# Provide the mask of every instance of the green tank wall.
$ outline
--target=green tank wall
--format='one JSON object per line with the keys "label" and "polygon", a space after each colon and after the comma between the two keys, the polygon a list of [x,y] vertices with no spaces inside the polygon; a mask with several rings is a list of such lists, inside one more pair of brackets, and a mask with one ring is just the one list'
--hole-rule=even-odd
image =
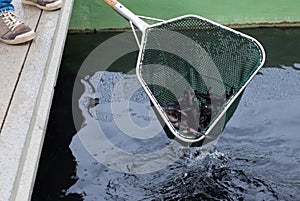
{"label": "green tank wall", "polygon": [[[300,23],[300,0],[119,0],[123,4],[136,14],[146,16],[164,19],[168,19],[187,14],[196,14],[220,23],[228,25],[256,26],[261,25],[266,26],[272,26],[275,24],[281,26],[298,26]],[[129,26],[127,21],[121,17],[116,13],[101,0],[75,0],[69,28],[71,30],[86,30],[119,29],[126,28]]]}

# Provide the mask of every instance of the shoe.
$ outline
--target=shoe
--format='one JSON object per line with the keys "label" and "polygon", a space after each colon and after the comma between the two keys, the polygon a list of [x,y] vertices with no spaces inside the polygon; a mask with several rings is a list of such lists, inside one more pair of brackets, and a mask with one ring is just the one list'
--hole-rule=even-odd
{"label": "shoe", "polygon": [[0,16],[0,41],[7,44],[19,44],[24,43],[30,41],[35,38],[35,32],[28,26],[23,22],[11,11],[6,11],[8,12],[1,13]]}
{"label": "shoe", "polygon": [[61,0],[22,0],[22,3],[25,4],[35,6],[41,9],[51,11],[59,9],[62,7],[63,3]]}

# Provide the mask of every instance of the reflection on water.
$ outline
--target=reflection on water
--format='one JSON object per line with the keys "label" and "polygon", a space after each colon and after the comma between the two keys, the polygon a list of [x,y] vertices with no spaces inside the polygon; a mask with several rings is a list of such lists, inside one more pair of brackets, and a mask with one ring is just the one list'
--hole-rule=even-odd
{"label": "reflection on water", "polygon": [[[214,145],[214,149],[198,148],[188,148],[181,150],[182,156],[172,164],[154,172],[143,174],[134,174],[118,172],[109,167],[102,165],[93,154],[102,154],[98,153],[89,154],[81,140],[79,134],[75,135],[70,145],[73,154],[77,161],[76,174],[77,181],[73,186],[66,190],[66,194],[75,193],[81,194],[83,200],[215,200],[300,200],[300,137],[299,133],[300,121],[300,91],[299,87],[300,77],[299,64],[295,63],[293,67],[271,68],[265,68],[261,70],[261,74],[256,76],[247,88],[234,115],[227,125],[219,140]],[[125,78],[121,73],[109,73],[96,88],[96,96],[91,96],[83,100],[81,109],[89,108],[89,115],[97,119],[100,126],[105,128],[112,143],[120,148],[133,153],[143,152],[148,153],[159,150],[168,144],[169,140],[158,125],[154,126],[156,135],[151,137],[147,143],[132,136],[120,135],[122,128],[111,124],[113,117],[120,118],[127,114],[129,118],[142,128],[148,126],[151,119],[155,121],[153,116],[145,115],[145,110],[149,110],[149,102],[142,90],[131,90],[132,86],[123,84],[122,89],[127,93],[112,95],[111,90],[104,90],[100,86],[113,87],[109,85],[115,83],[112,79]],[[102,103],[111,103],[113,99],[119,100],[127,95],[129,107],[125,108],[123,116],[121,109],[113,111]],[[94,98],[99,98],[99,102],[91,107],[87,107]],[[138,86],[138,81],[127,82]],[[86,121],[82,129],[90,123]],[[132,161],[122,161],[128,165]],[[126,79],[135,80],[134,76]]]}
{"label": "reflection on water", "polygon": [[[139,83],[135,75],[126,75],[122,73],[104,72],[97,72],[91,77],[87,76],[81,80],[85,87],[85,91],[79,101],[79,107],[85,120],[82,127],[77,134],[81,145],[98,161],[114,170],[125,172],[132,174],[141,174],[156,171],[163,168],[173,163],[180,157],[182,146],[175,141],[170,141],[164,133],[161,125],[152,109],[149,98]],[[70,144],[76,147],[78,143]]]}

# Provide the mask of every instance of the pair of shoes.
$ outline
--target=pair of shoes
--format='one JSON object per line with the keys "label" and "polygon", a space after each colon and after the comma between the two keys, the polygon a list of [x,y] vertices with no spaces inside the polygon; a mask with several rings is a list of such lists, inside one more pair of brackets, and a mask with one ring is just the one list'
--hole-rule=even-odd
{"label": "pair of shoes", "polygon": [[51,11],[56,10],[61,8],[63,4],[62,0],[22,0],[22,3],[25,4],[35,6],[39,8],[44,10]]}
{"label": "pair of shoes", "polygon": [[[35,32],[15,15],[12,11],[8,11],[6,12],[0,13],[0,41],[7,44],[19,44],[27,42],[33,40],[35,37]],[[22,3],[30,5],[35,6],[41,9],[51,11],[56,10],[62,7],[63,3],[62,4],[62,0],[22,0]]]}

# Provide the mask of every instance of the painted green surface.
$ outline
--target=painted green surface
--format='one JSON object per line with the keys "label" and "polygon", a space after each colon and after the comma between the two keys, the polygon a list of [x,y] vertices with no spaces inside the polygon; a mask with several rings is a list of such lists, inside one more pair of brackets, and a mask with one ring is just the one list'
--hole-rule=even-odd
{"label": "painted green surface", "polygon": [[[220,23],[223,24],[248,24],[265,23],[300,22],[300,0],[119,0],[123,4],[136,14],[164,19],[168,19],[187,14],[196,14]],[[74,30],[97,29],[95,30],[114,28],[123,28],[128,27],[128,22],[116,13],[101,0],[75,0],[70,26],[70,30]]]}

